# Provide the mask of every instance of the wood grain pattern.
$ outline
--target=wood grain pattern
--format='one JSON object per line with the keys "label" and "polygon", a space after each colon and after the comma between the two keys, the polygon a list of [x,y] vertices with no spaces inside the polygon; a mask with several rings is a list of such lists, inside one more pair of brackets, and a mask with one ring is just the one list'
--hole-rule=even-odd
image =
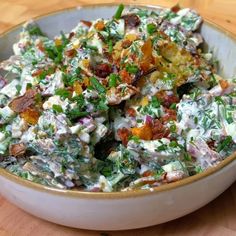
{"label": "wood grain pattern", "polygon": [[[50,223],[32,216],[9,203],[4,198],[0,197],[0,236],[12,235],[21,236],[29,235],[38,236],[43,236],[47,235],[54,236],[75,236],[136,236],[177,235],[181,236],[185,235],[202,236],[232,236],[236,235],[236,182],[228,190],[211,203],[199,210],[177,220],[160,225],[142,229],[128,231],[110,232],[101,232],[73,229]],[[88,0],[50,0],[46,1],[38,0],[0,0],[0,33],[19,23],[39,15],[52,11],[74,6],[79,6],[87,4]],[[180,5],[194,8],[200,12],[203,17],[207,18],[224,27],[236,35],[236,0],[180,0]],[[155,5],[172,6],[178,2],[178,0],[125,0],[124,3],[135,4],[140,3],[146,5]],[[117,3],[122,1],[98,0],[92,0],[90,4],[101,3]]]}

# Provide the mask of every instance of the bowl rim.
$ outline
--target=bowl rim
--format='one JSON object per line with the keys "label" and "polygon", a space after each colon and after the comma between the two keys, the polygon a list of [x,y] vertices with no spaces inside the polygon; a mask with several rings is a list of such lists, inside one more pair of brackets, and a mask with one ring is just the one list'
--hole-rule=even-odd
{"label": "bowl rim", "polygon": [[[233,163],[233,161],[236,161],[236,151],[229,156],[217,165],[203,172],[172,183],[170,183],[148,189],[139,189],[128,191],[120,192],[122,191],[112,192],[89,192],[78,190],[68,190],[51,187],[36,183],[22,178],[0,167],[0,177],[5,178],[9,181],[13,182],[27,188],[33,189],[33,190],[47,193],[61,196],[77,198],[96,199],[114,199],[127,198],[140,197],[146,195],[151,195],[166,191],[171,190],[188,185],[203,179],[203,178],[208,177],[223,169]],[[83,4],[80,6],[74,6],[57,10],[42,14],[32,18],[32,19],[36,21],[41,19],[62,13],[68,11],[73,11],[77,9],[86,8],[107,7],[117,6],[120,4],[114,3],[99,3],[97,4]],[[208,19],[204,19],[204,23],[215,29],[225,33],[226,36],[232,39],[236,43],[236,35],[229,31],[223,27],[215,23]],[[159,5],[147,5],[140,3],[133,4],[123,4],[127,7],[134,6],[154,9],[167,8],[163,6]],[[15,30],[20,28],[26,22],[24,21],[11,27],[4,32],[0,33],[0,38],[4,37],[9,33]]]}

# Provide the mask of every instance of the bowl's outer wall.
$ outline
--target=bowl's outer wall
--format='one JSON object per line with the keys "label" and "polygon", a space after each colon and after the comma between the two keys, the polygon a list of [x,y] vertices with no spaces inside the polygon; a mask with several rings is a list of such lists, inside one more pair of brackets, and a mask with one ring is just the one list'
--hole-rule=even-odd
{"label": "bowl's outer wall", "polygon": [[[138,196],[134,198],[105,198],[103,199],[74,197],[62,195],[54,194],[23,186],[0,175],[0,191],[2,195],[18,206],[32,214],[53,222],[69,226],[81,228],[101,230],[112,230],[138,228],[165,222],[177,218],[193,211],[204,205],[216,197],[232,184],[236,177],[236,160],[219,171],[207,177],[186,185],[166,191],[153,193],[149,195]],[[92,7],[70,10],[60,13],[47,16],[37,21],[44,31],[51,37],[61,32],[59,31],[69,32],[76,24],[80,19],[89,20],[99,18],[107,18],[112,16],[115,11],[116,7],[109,6],[103,7],[96,8]],[[235,58],[236,52],[236,44],[234,40],[210,25],[204,24],[202,28],[202,33],[207,43],[220,63],[222,75],[229,77],[234,75],[236,71],[236,62]],[[17,39],[20,29],[18,28],[4,35],[0,40],[0,60],[8,58],[12,53],[12,45]]]}
{"label": "bowl's outer wall", "polygon": [[236,170],[236,160],[219,171],[207,177],[200,180],[168,191],[164,191],[136,197],[132,198],[121,198],[113,199],[106,198],[102,199],[82,198],[78,198],[41,191],[26,187],[0,176],[1,193],[10,201],[21,208],[34,215],[56,223],[68,226],[80,228],[98,230],[118,230],[138,228],[144,227],[169,221],[187,214],[203,206],[215,198],[233,183],[236,177],[235,168]]}

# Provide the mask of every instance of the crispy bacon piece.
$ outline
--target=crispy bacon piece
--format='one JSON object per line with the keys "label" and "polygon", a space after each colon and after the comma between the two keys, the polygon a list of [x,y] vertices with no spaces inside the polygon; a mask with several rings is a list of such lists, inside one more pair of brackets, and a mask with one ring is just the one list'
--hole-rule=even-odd
{"label": "crispy bacon piece", "polygon": [[105,78],[110,74],[112,73],[112,68],[109,64],[105,63],[100,64],[96,65],[97,66],[93,68],[95,75],[101,78]]}
{"label": "crispy bacon piece", "polygon": [[139,17],[135,14],[128,14],[121,17],[124,19],[125,23],[126,26],[133,27],[137,27],[140,23],[141,22]]}
{"label": "crispy bacon piece", "polygon": [[81,21],[82,23],[88,27],[91,27],[92,23],[93,22],[82,20]]}
{"label": "crispy bacon piece", "polygon": [[127,111],[126,111],[129,116],[134,117],[136,116],[136,110],[133,108],[128,108]]}
{"label": "crispy bacon piece", "polygon": [[210,149],[214,151],[216,151],[215,142],[214,140],[209,140],[211,141],[207,141],[207,144]]}
{"label": "crispy bacon piece", "polygon": [[161,102],[163,106],[168,108],[174,103],[179,103],[179,101],[180,101],[178,96],[174,95],[175,94],[169,95],[165,92],[167,91],[161,91],[157,93],[156,96]]}
{"label": "crispy bacon piece", "polygon": [[72,39],[72,37],[76,34],[74,32],[70,32],[69,37],[67,38]]}
{"label": "crispy bacon piece", "polygon": [[153,135],[153,140],[158,139],[164,138],[165,136],[165,138],[168,137],[168,136],[170,132],[168,128],[164,127],[160,120],[156,119],[154,122],[152,129]]}
{"label": "crispy bacon piece", "polygon": [[24,144],[22,143],[17,143],[15,144],[11,144],[9,148],[9,154],[13,156],[20,156],[24,154],[26,150],[26,148]]}
{"label": "crispy bacon piece", "polygon": [[33,125],[37,124],[38,120],[40,116],[40,114],[36,109],[32,108],[27,108],[27,109],[20,113],[20,116],[29,124]]}
{"label": "crispy bacon piece", "polygon": [[122,41],[122,48],[126,49],[127,48],[130,46],[131,46],[132,42],[130,40],[126,39],[127,40]]}
{"label": "crispy bacon piece", "polygon": [[78,52],[74,49],[70,49],[70,50],[65,51],[65,55],[71,58],[75,57],[77,53]]}
{"label": "crispy bacon piece", "polygon": [[124,69],[120,71],[120,74],[119,72],[122,82],[129,84],[132,84],[132,78],[128,72]]}
{"label": "crispy bacon piece", "polygon": [[176,121],[174,120],[176,120],[176,115],[177,117],[176,111],[172,109],[164,108],[165,110],[165,114],[164,116],[160,118],[160,121],[164,124],[169,121],[172,120]]}
{"label": "crispy bacon piece", "polygon": [[178,4],[174,5],[171,9],[172,12],[176,13],[181,10],[180,6],[181,5]]}
{"label": "crispy bacon piece", "polygon": [[32,105],[35,101],[35,96],[37,93],[36,91],[32,89],[28,89],[23,96],[20,96],[14,99],[10,102],[9,106],[13,111],[18,113],[22,112]]}
{"label": "crispy bacon piece", "polygon": [[118,136],[121,140],[123,145],[126,146],[129,140],[128,141],[130,134],[131,136],[131,133],[129,129],[123,127],[123,128],[117,130],[117,134]]}

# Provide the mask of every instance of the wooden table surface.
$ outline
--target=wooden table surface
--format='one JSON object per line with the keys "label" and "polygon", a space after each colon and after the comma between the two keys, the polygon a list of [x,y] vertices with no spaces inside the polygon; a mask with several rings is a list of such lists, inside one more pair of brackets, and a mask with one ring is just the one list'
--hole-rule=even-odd
{"label": "wooden table surface", "polygon": [[[177,220],[160,225],[142,229],[128,231],[106,232],[101,232],[73,229],[50,223],[32,216],[19,209],[0,196],[0,236],[11,235],[22,236],[27,235],[38,236],[43,236],[47,235],[54,236],[74,235],[83,236],[142,236],[170,235],[217,236],[231,236],[236,235],[236,182],[228,190],[206,206],[195,212]],[[73,6],[81,6],[90,1],[85,0],[0,0],[0,33],[21,22],[39,15],[55,10]],[[209,19],[222,26],[236,35],[236,0],[179,0],[181,6],[187,6],[197,9],[205,19]],[[177,3],[177,0],[127,0],[121,2],[136,4],[140,3],[148,5],[156,5],[171,6]],[[120,2],[122,1],[98,0],[91,0],[90,2],[94,4],[97,3]]]}

